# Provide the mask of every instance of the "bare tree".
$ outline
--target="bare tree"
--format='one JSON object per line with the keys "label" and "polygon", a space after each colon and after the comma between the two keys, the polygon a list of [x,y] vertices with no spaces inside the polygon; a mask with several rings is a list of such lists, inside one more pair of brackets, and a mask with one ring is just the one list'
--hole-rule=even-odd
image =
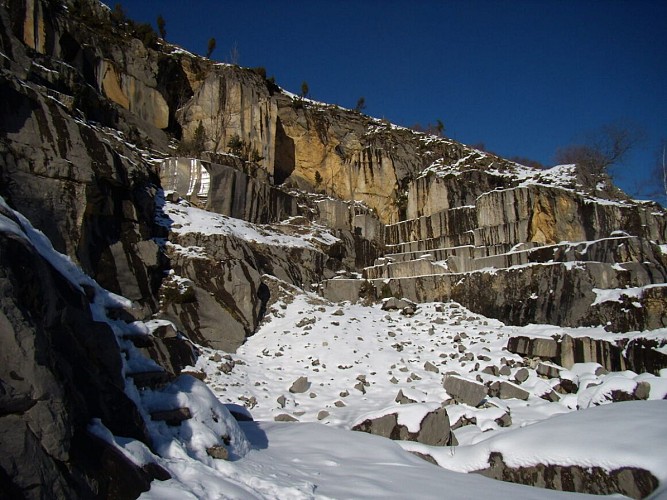
{"label": "bare tree", "polygon": [[633,126],[615,123],[606,125],[594,132],[589,134],[584,144],[575,144],[561,148],[556,152],[555,159],[557,164],[575,164],[586,173],[596,175],[604,174],[610,166],[621,163],[627,155],[643,138],[643,132],[638,128]]}
{"label": "bare tree", "polygon": [[231,48],[229,53],[228,60],[229,64],[235,65],[239,65],[240,57],[240,53],[238,49],[238,45],[235,41],[233,45]]}
{"label": "bare tree", "polygon": [[661,196],[663,195],[667,198],[667,163],[665,162],[665,158],[667,155],[667,141],[664,141],[662,145],[662,162],[658,167],[661,175],[658,178],[662,177]]}
{"label": "bare tree", "polygon": [[366,107],[365,96],[364,98],[363,96],[359,98],[355,107],[354,110],[359,113],[365,109]]}
{"label": "bare tree", "polygon": [[662,176],[662,189],[665,197],[667,197],[667,167],[666,160],[667,144],[667,140],[666,143],[663,143],[662,152],[662,160],[661,164]]}
{"label": "bare tree", "polygon": [[444,123],[439,119],[437,119],[435,124],[429,123],[425,126],[420,123],[417,123],[410,127],[413,131],[419,132],[438,137],[443,137],[444,132],[445,128]]}
{"label": "bare tree", "polygon": [[664,140],[656,154],[656,161],[650,176],[641,187],[644,193],[654,199],[660,199],[664,202],[667,202],[667,140]]}

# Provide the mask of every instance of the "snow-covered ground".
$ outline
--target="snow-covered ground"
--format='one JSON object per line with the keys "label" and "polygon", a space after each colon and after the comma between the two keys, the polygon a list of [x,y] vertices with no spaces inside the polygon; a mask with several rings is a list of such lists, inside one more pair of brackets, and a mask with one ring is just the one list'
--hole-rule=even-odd
{"label": "snow-covered ground", "polygon": [[238,219],[200,209],[192,206],[187,202],[182,200],[178,203],[163,202],[163,211],[157,215],[156,222],[168,228],[173,232],[179,234],[196,233],[232,236],[241,240],[271,246],[295,247],[315,249],[318,245],[330,245],[339,241],[326,228],[313,224],[308,226],[290,225],[289,221],[267,225],[255,224]]}
{"label": "snow-covered ground", "polygon": [[[412,442],[401,442],[404,449],[431,455],[444,468],[462,472],[485,468],[490,451],[501,451],[510,465],[521,466],[546,463],[603,467],[609,470],[625,466],[645,467],[663,482],[667,477],[667,419],[661,418],[667,414],[667,378],[627,371],[607,374],[597,363],[580,363],[559,374],[578,385],[576,393],[562,395],[556,403],[539,397],[551,392],[559,379],[540,377],[527,361],[505,350],[510,335],[549,336],[557,331],[575,336],[604,337],[603,328],[558,329],[550,326],[509,327],[471,312],[456,303],[421,305],[414,316],[406,316],[397,311],[383,311],[379,305],[333,304],[309,294],[291,295],[287,286],[282,299],[272,307],[266,322],[233,356],[204,349],[196,368],[206,373],[206,380],[223,402],[245,406],[257,421],[267,422],[289,416],[301,422],[320,422],[320,426],[300,423],[260,424],[269,433],[294,429],[294,435],[308,435],[308,447],[321,445],[320,452],[324,458],[331,428],[350,429],[356,422],[399,411],[399,423],[416,429],[426,413],[440,407],[449,397],[442,385],[443,374],[455,372],[472,380],[513,380],[519,370],[528,370],[528,377],[519,386],[531,393],[527,400],[490,398],[478,409],[461,404],[447,406],[452,425],[464,417],[476,422],[454,430],[459,446],[435,448]],[[649,401],[611,404],[612,391],[621,390],[631,394],[642,380],[650,385]],[[412,497],[438,497],[422,480],[412,486]],[[290,393],[291,384],[304,375],[310,384],[305,392]],[[386,478],[396,478],[383,467],[377,468],[379,490],[389,487]],[[344,447],[367,437],[342,433],[336,439]],[[329,468],[309,477],[315,485],[329,481]],[[549,494],[546,490],[506,493],[520,498],[534,494],[542,498]],[[399,391],[419,404],[401,405],[395,401]],[[366,497],[368,492],[348,493],[336,489],[335,497]],[[469,495],[474,496],[480,477],[469,475]],[[484,368],[508,366],[503,376],[483,372]],[[508,412],[512,425],[502,426],[497,419]],[[652,331],[653,336],[667,337],[667,330]],[[316,461],[304,460],[311,468]]]}

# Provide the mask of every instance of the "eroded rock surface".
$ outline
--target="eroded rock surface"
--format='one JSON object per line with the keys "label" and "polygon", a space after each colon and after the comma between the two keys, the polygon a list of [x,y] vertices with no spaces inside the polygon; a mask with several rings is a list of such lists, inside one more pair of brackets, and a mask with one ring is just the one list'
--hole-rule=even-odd
{"label": "eroded rock surface", "polygon": [[584,468],[579,466],[539,465],[528,467],[511,468],[506,465],[500,453],[492,452],[489,458],[490,468],[475,472],[495,479],[563,491],[604,495],[619,493],[637,499],[646,497],[656,489],[659,483],[657,479],[648,471],[638,468],[621,468],[609,472],[599,467]]}

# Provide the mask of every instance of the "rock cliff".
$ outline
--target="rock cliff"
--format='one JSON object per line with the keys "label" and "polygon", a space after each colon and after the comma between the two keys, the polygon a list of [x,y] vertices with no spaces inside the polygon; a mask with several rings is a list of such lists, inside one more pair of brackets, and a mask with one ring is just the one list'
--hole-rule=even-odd
{"label": "rock cliff", "polygon": [[[318,257],[298,257],[314,265],[297,266],[291,253],[258,257],[257,251],[214,251],[213,262],[233,258],[219,273],[238,290],[250,290],[251,304],[245,313],[232,313],[234,345],[253,332],[261,315],[260,276],[267,272],[302,287],[333,277],[331,271],[360,272],[375,286],[375,296],[402,295],[417,301],[456,299],[475,310],[513,323],[546,322],[568,325],[609,323],[614,330],[663,326],[664,287],[638,292],[648,306],[627,317],[595,291],[664,284],[666,273],[662,245],[667,229],[662,208],[625,199],[606,180],[593,185],[571,165],[539,172],[447,139],[414,132],[362,114],[289,94],[264,77],[266,72],[213,63],[158,40],[138,36],[135,24],[117,19],[101,5],[87,0],[63,4],[27,0],[11,2],[2,13],[4,65],[1,83],[6,96],[2,117],[3,196],[103,285],[138,302],[147,315],[159,308],[163,273],[170,268],[189,276],[204,302],[205,292],[219,304],[221,287],[183,263],[182,253],[160,249],[164,236],[182,247],[192,247],[167,226],[154,224],[156,199],[160,184],[208,210],[254,223],[275,223],[295,216],[326,224],[339,240]],[[337,280],[322,282],[324,296],[354,301],[363,283]],[[163,160],[175,156],[168,143],[169,136],[181,140],[181,148],[206,159]],[[195,312],[185,315],[171,303],[173,317],[193,318],[181,324],[198,325]],[[618,242],[625,250],[613,249],[617,230],[634,239]],[[197,151],[192,149],[200,124],[204,132]],[[223,310],[235,310],[235,298],[227,298]],[[245,270],[229,274],[232,261]],[[35,175],[40,179],[40,189],[33,189]],[[372,266],[371,257],[384,257]]]}

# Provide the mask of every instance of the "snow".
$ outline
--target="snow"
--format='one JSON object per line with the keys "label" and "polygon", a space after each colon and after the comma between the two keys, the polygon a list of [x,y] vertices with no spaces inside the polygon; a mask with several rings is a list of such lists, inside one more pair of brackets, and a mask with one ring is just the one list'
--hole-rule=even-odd
{"label": "snow", "polygon": [[242,461],[227,463],[223,474],[212,469],[180,467],[174,471],[175,478],[163,483],[153,481],[150,492],[142,494],[141,499],[186,498],[272,498],[280,499],[375,498],[397,499],[406,498],[441,499],[467,499],[487,496],[491,490],[495,499],[531,499],[572,498],[570,494],[493,481],[482,476],[455,473],[439,468],[403,451],[395,442],[369,434],[352,432],[316,424],[302,424],[261,422],[240,424],[254,448]]}
{"label": "snow", "polygon": [[[609,471],[624,467],[639,467],[650,471],[661,481],[667,480],[667,454],[663,453],[667,445],[667,401],[632,401],[606,405],[556,416],[535,424],[495,435],[477,444],[457,447],[454,455],[445,450],[428,447],[428,452],[445,468],[461,472],[467,472],[486,467],[491,452],[501,453],[506,464],[511,467],[525,467],[545,463],[567,466],[601,467]],[[424,447],[412,445],[405,446],[417,451]]]}
{"label": "snow", "polygon": [[227,409],[215,396],[207,385],[189,375],[182,375],[161,391],[143,391],[141,397],[144,408],[150,412],[168,410],[178,408],[189,408],[193,418],[184,421],[178,426],[169,426],[161,422],[152,424],[153,446],[162,457],[167,458],[183,459],[188,456],[204,463],[212,463],[216,461],[207,455],[206,449],[217,444],[222,436],[232,441],[228,448],[233,459],[243,457],[249,450],[249,444],[244,435]]}
{"label": "snow", "polygon": [[618,289],[605,289],[593,288],[593,292],[596,294],[596,298],[592,305],[597,305],[606,302],[623,302],[623,298],[637,299],[642,298],[645,290],[656,288],[662,288],[667,287],[667,284],[661,283],[659,284],[655,284],[637,287]]}
{"label": "snow", "polygon": [[[248,242],[258,243],[263,245],[308,248],[315,249],[317,244],[328,245],[334,244],[339,240],[323,227],[314,225],[308,228],[286,224],[266,226],[254,224],[226,216],[210,212],[191,206],[184,202],[179,204],[166,202],[163,208],[164,217],[159,218],[159,223],[178,234],[199,233],[232,236]],[[291,232],[295,235],[279,232],[275,228],[282,228],[287,232]]]}
{"label": "snow", "polygon": [[376,419],[389,414],[397,414],[397,423],[407,428],[410,433],[417,433],[420,429],[420,425],[427,413],[434,411],[440,408],[440,403],[434,402],[422,404],[405,404],[398,406],[392,406],[381,410],[368,413],[361,416],[353,426],[358,424],[367,419]]}

